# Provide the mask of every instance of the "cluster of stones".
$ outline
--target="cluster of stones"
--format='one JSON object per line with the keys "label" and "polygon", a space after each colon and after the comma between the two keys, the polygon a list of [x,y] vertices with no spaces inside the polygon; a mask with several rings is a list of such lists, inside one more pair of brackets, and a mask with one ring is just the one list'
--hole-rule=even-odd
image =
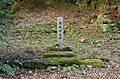
{"label": "cluster of stones", "polygon": [[[56,47],[47,47],[47,51],[44,53],[43,54],[43,58],[49,59],[50,57],[50,60],[46,61],[41,60],[39,59],[27,60],[23,61],[23,67],[25,68],[40,69],[45,69],[50,66],[59,66],[57,65],[65,66],[74,65],[72,64],[81,65],[87,65],[90,61],[92,63],[92,67],[104,67],[105,66],[103,62],[101,60],[97,59],[83,59],[81,60],[76,58],[76,56],[77,54],[71,51],[73,50],[69,47],[62,47],[64,48]],[[61,58],[68,58],[66,60],[62,60]],[[53,59],[51,58],[57,58],[55,59],[51,60]],[[52,53],[55,52],[57,53]],[[61,59],[56,59],[59,58]],[[74,59],[71,59],[72,58]]]}

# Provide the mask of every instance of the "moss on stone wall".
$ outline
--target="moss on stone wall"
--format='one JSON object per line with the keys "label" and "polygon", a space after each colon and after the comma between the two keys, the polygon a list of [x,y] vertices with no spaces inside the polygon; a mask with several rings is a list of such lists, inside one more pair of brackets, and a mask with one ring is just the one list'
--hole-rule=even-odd
{"label": "moss on stone wall", "polygon": [[68,47],[61,48],[59,47],[48,46],[47,49],[47,50],[52,51],[72,51],[72,48]]}
{"label": "moss on stone wall", "polygon": [[65,66],[69,66],[74,64],[79,65],[87,65],[88,63],[92,63],[91,64],[93,68],[100,67],[104,67],[105,66],[103,62],[101,60],[97,59],[87,59],[81,60],[74,59],[70,60],[53,60],[45,62],[44,62],[37,60],[27,60],[23,62],[23,67],[27,68],[38,69],[43,69],[48,67],[49,66],[59,66],[57,65]]}
{"label": "moss on stone wall", "polygon": [[72,59],[74,60],[58,60],[48,61],[48,65],[53,66],[58,66],[59,65],[66,66],[74,64],[80,64],[79,61],[80,60],[76,60]]}
{"label": "moss on stone wall", "polygon": [[59,54],[55,53],[57,54],[51,53],[47,53],[43,54],[44,59],[45,58],[54,57],[75,57],[77,55],[74,53],[62,53],[64,54],[60,53],[62,54],[57,53]]}
{"label": "moss on stone wall", "polygon": [[91,63],[91,64],[93,68],[100,67],[104,67],[105,66],[103,62],[101,60],[97,59],[86,59],[82,60],[79,60],[80,63],[86,65],[89,63]]}
{"label": "moss on stone wall", "polygon": [[23,62],[23,67],[26,68],[39,69],[43,69],[47,67],[47,63],[42,61],[34,60],[27,60]]}

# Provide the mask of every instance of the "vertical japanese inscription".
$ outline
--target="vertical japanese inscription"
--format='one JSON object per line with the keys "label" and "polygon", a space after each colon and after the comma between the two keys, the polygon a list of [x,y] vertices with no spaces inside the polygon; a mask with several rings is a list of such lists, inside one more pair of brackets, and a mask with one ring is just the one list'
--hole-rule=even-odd
{"label": "vertical japanese inscription", "polygon": [[63,17],[58,17],[57,20],[57,39],[59,44],[62,45],[64,44],[63,35]]}

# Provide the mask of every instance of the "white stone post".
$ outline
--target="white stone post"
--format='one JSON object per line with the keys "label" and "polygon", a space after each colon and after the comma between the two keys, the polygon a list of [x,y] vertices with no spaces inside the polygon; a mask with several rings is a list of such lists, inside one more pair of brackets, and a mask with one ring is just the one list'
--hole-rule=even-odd
{"label": "white stone post", "polygon": [[63,17],[58,17],[57,20],[57,40],[60,45],[63,45],[64,43],[64,41],[63,36],[64,38],[63,31]]}

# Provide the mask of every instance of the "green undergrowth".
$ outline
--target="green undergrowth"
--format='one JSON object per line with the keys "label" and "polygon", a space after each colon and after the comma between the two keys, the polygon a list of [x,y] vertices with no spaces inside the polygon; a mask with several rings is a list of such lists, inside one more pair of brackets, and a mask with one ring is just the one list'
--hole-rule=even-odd
{"label": "green undergrowth", "polygon": [[18,15],[20,19],[24,19],[27,18],[26,14],[22,13],[21,13]]}
{"label": "green undergrowth", "polygon": [[[25,40],[25,41],[18,43],[14,43],[13,41],[14,46],[19,47],[21,47],[21,45],[39,45],[46,46],[46,44],[49,45],[53,45],[56,41],[57,43],[57,33],[56,22],[52,23],[52,22],[50,23],[39,22],[32,24],[31,27],[27,26],[21,26],[20,30],[22,34],[23,33],[24,36],[21,36],[22,39],[19,41]],[[89,45],[91,41],[86,37],[84,39],[86,40],[84,42],[80,42],[82,41],[78,39],[80,35],[81,37],[85,35],[85,37],[87,33],[87,29],[85,32],[86,33],[82,33],[84,32],[84,29],[80,29],[80,32],[75,26],[75,24],[71,23],[69,23],[64,30],[64,44],[68,46],[73,46],[71,47],[76,48],[85,47]],[[47,49],[51,51],[51,50],[54,51],[65,51],[69,49],[60,49],[53,46],[54,47],[47,47]]]}
{"label": "green undergrowth", "polygon": [[4,65],[0,65],[0,71],[4,71],[3,72],[7,73],[7,75],[11,76],[15,76],[16,68],[15,67],[11,67],[11,66],[7,64],[2,64]]}
{"label": "green undergrowth", "polygon": [[34,53],[34,49],[31,45],[30,47],[27,47],[26,52],[26,53],[33,54]]}
{"label": "green undergrowth", "polygon": [[44,59],[45,58],[54,57],[75,57],[77,55],[74,53],[62,53],[64,54],[60,53],[62,54],[57,53],[59,54],[56,54],[52,53],[54,54],[50,53],[47,53],[43,54]]}
{"label": "green undergrowth", "polygon": [[57,30],[53,29],[49,30],[50,29],[40,29],[39,31],[42,33],[57,33]]}
{"label": "green undergrowth", "polygon": [[80,68],[79,67],[79,66],[75,64],[73,64],[73,65],[65,67],[63,67],[63,71],[65,72],[70,71],[74,71]]}

